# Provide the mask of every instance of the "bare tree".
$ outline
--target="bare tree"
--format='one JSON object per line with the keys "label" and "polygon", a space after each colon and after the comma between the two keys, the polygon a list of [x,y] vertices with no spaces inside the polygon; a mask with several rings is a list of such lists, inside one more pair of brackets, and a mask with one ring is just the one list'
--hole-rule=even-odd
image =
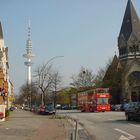
{"label": "bare tree", "polygon": [[50,87],[53,81],[52,75],[51,73],[52,65],[48,65],[44,64],[43,65],[38,67],[35,71],[36,82],[35,82],[36,84],[39,88],[41,92],[42,98],[42,105],[44,105],[46,101],[46,97],[47,91]]}
{"label": "bare tree", "polygon": [[29,88],[26,82],[25,84],[21,86],[20,90],[20,94],[18,98],[18,102],[21,104],[25,103],[29,105],[30,103],[30,96],[28,90],[29,92]]}
{"label": "bare tree", "polygon": [[104,76],[106,72],[106,68],[100,68],[96,75],[95,80],[95,86],[98,87],[102,87],[102,83]]}
{"label": "bare tree", "polygon": [[106,67],[99,68],[99,69],[95,77],[95,86],[98,87],[102,87],[103,85],[103,79],[109,66],[111,65],[113,58],[111,58],[113,57],[109,58],[105,66]]}
{"label": "bare tree", "polygon": [[56,105],[56,101],[57,91],[59,90],[60,84],[62,80],[62,76],[60,75],[58,71],[54,71],[52,75],[53,82],[52,83],[52,87],[51,87],[54,94],[53,94],[54,108]]}
{"label": "bare tree", "polygon": [[[49,92],[52,91],[50,92],[54,91],[53,92],[56,96],[56,92],[59,84],[61,80],[59,79],[61,79],[59,73],[57,72],[53,72],[52,65],[48,65],[46,64],[44,65],[43,65],[37,68],[36,72],[35,70],[36,75],[35,73],[36,79],[36,83],[42,93],[42,104],[43,106],[46,102],[46,98],[49,99]],[[54,99],[55,101],[55,98]]]}
{"label": "bare tree", "polygon": [[[25,104],[30,106],[30,104],[35,104],[37,101],[38,103],[37,99],[38,95],[38,91],[36,87],[32,84],[31,89],[32,93],[31,91],[31,94],[29,94],[28,90],[29,92],[29,87],[27,83],[25,83],[25,84],[21,86],[20,90],[20,94],[16,97],[16,103],[21,104],[25,103]],[[30,99],[31,97],[31,101]]]}
{"label": "bare tree", "polygon": [[70,84],[78,88],[81,87],[90,87],[95,85],[95,76],[94,76],[92,71],[87,69],[83,67],[81,67],[81,69],[78,75],[76,75],[78,76],[74,75],[72,77],[73,82]]}

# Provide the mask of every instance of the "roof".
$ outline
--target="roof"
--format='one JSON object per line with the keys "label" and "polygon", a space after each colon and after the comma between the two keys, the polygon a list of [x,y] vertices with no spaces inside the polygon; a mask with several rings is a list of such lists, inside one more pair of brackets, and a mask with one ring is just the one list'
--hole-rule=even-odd
{"label": "roof", "polygon": [[133,33],[139,41],[140,39],[140,21],[135,9],[133,5],[131,0],[128,0],[125,13],[124,16],[121,28],[119,36],[120,38],[123,34],[123,36],[126,41],[128,41],[131,34]]}

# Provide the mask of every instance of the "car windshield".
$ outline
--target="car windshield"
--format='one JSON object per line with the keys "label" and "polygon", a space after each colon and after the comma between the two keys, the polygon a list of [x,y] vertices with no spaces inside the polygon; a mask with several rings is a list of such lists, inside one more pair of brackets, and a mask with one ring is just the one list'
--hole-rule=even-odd
{"label": "car windshield", "polygon": [[108,104],[108,98],[97,98],[97,104]]}
{"label": "car windshield", "polygon": [[45,108],[49,110],[53,110],[54,108],[54,106],[52,105],[46,105]]}
{"label": "car windshield", "polygon": [[130,102],[128,106],[140,106],[140,102]]}

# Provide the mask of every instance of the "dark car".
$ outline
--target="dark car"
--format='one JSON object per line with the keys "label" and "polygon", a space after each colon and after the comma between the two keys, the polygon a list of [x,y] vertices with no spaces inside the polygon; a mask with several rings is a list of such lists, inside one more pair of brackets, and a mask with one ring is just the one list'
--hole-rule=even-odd
{"label": "dark car", "polygon": [[15,109],[15,107],[10,107],[9,109],[10,111],[14,111]]}
{"label": "dark car", "polygon": [[125,111],[127,109],[128,105],[128,103],[124,103],[122,104],[121,105],[121,111]]}
{"label": "dark car", "polygon": [[125,111],[126,120],[130,121],[131,120],[140,120],[140,102],[131,102],[129,103],[128,104],[128,105]]}
{"label": "dark car", "polygon": [[50,115],[51,114],[55,114],[55,109],[53,104],[47,104],[46,106],[45,104],[44,114]]}
{"label": "dark car", "polygon": [[115,111],[115,105],[110,105],[110,107],[111,111]]}
{"label": "dark car", "polygon": [[71,109],[69,105],[62,105],[61,109],[63,110],[67,110]]}
{"label": "dark car", "polygon": [[53,104],[47,104],[44,106],[40,106],[38,109],[38,113],[43,115],[47,114],[45,115],[55,114],[55,109]]}

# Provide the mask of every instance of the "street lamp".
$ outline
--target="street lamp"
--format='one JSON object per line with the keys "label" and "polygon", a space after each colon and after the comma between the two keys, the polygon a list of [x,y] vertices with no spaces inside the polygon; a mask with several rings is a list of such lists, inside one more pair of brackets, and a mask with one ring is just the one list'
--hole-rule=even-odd
{"label": "street lamp", "polygon": [[53,60],[61,57],[65,57],[63,56],[55,56],[53,57],[47,61],[47,64],[46,62],[45,67]]}
{"label": "street lamp", "polygon": [[[46,62],[45,67],[46,68],[49,63],[55,59],[60,58],[65,56],[55,56],[53,57]],[[43,107],[44,103],[44,96],[42,91],[41,100],[41,104]]]}

